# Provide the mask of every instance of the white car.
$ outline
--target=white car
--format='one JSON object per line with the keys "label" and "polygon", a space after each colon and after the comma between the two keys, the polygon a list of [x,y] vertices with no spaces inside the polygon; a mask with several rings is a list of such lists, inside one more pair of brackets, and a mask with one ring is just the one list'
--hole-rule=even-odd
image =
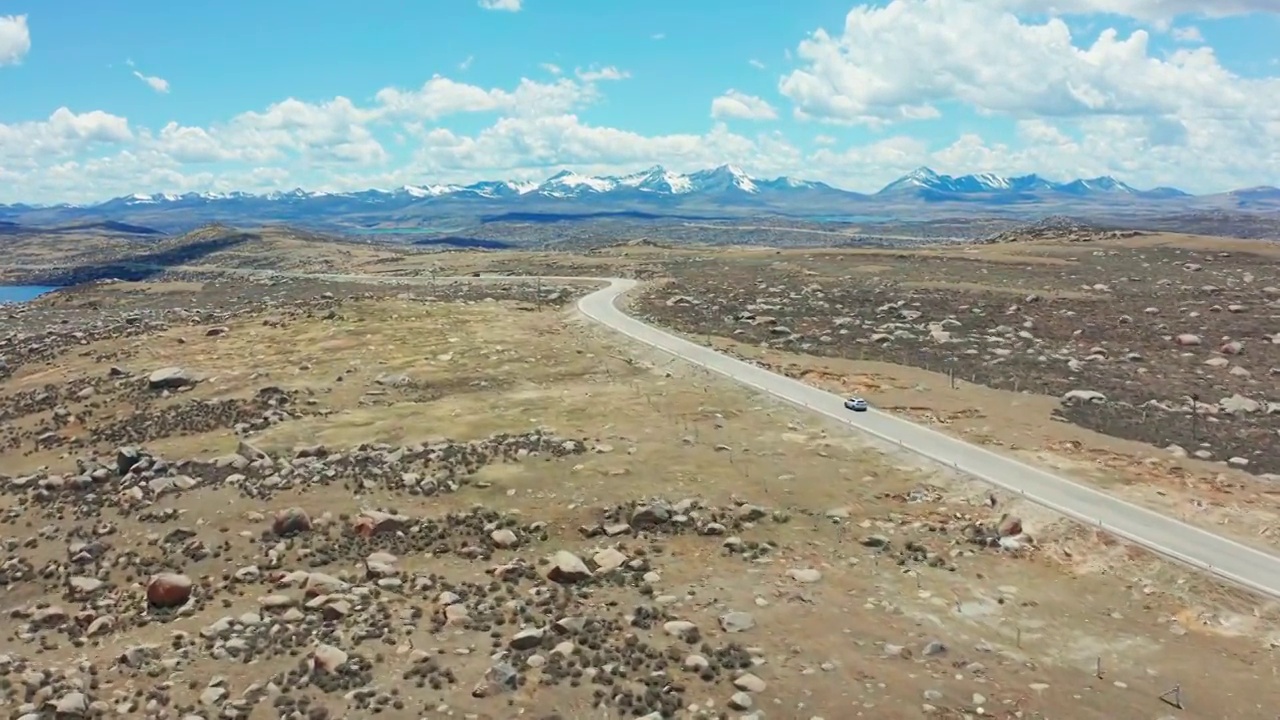
{"label": "white car", "polygon": [[856,412],[864,412],[868,410],[868,405],[867,401],[859,397],[852,397],[844,400],[844,407],[849,410]]}

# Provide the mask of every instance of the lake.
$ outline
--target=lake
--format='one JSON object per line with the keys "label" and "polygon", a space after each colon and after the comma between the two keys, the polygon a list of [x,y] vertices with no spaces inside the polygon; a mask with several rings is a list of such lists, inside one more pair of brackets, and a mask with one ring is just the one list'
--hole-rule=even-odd
{"label": "lake", "polygon": [[895,219],[889,216],[871,215],[818,215],[816,216],[796,216],[800,219],[824,223],[872,223],[889,222]]}
{"label": "lake", "polygon": [[358,234],[372,235],[376,234],[383,235],[418,235],[454,232],[457,231],[441,227],[421,227],[419,228],[355,228],[351,230]]}
{"label": "lake", "polygon": [[8,302],[25,302],[33,299],[39,296],[59,289],[60,288],[49,286],[6,286],[0,285],[0,304]]}

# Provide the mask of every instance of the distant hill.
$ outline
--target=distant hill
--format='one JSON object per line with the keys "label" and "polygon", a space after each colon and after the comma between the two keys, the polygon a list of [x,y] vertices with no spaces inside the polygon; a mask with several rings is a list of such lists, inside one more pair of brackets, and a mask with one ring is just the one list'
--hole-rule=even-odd
{"label": "distant hill", "polygon": [[156,229],[112,220],[88,222],[78,222],[73,224],[49,226],[26,225],[11,221],[0,221],[0,235],[29,234],[63,234],[86,233],[102,234],[107,233],[146,236],[162,236],[166,234]]}
{"label": "distant hill", "polygon": [[160,231],[152,228],[111,220],[98,221],[64,227],[54,229],[60,232],[77,232],[90,231],[152,236],[165,235]]}
{"label": "distant hill", "polygon": [[27,227],[93,229],[139,235],[174,234],[216,221],[242,226],[281,223],[332,231],[383,232],[397,228],[427,229],[453,217],[476,222],[537,223],[592,220],[705,219],[765,216],[818,219],[867,216],[921,219],[969,215],[1031,217],[1060,214],[1147,215],[1219,210],[1269,213],[1280,212],[1280,190],[1269,186],[1196,197],[1174,187],[1139,189],[1110,176],[1056,182],[1035,174],[1008,177],[989,173],[949,176],[921,166],[870,195],[843,190],[823,183],[787,177],[760,179],[731,164],[687,174],[674,173],[659,166],[625,176],[587,176],[564,170],[540,182],[489,180],[466,185],[444,184],[407,185],[396,189],[333,193],[296,190],[258,194],[242,192],[130,195],[91,205],[0,206],[0,217]]}

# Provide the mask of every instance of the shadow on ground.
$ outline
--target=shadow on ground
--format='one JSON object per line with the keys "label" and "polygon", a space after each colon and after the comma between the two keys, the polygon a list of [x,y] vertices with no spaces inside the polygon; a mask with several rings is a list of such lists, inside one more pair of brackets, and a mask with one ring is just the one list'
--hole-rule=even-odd
{"label": "shadow on ground", "polygon": [[93,262],[71,267],[34,271],[24,276],[23,281],[27,284],[67,287],[110,279],[115,279],[135,282],[148,280],[177,266],[191,264],[211,254],[230,249],[262,238],[258,234],[241,232],[214,238],[173,243],[162,242],[152,246],[148,251],[123,257],[104,259],[100,262]]}

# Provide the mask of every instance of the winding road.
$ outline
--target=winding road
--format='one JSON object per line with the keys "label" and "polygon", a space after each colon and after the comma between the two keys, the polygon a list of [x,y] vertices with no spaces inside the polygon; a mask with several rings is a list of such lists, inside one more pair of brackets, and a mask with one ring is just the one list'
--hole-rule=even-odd
{"label": "winding road", "polygon": [[1273,555],[1112,496],[1101,491],[875,409],[855,414],[842,407],[844,398],[676,336],[628,316],[617,307],[617,299],[638,284],[630,279],[599,279],[609,285],[580,299],[578,306],[583,315],[630,338],[662,350],[748,386],[818,413],[1016,494],[1087,525],[1094,526],[1174,560],[1196,567],[1233,583],[1280,599],[1280,557]]}
{"label": "winding road", "polygon": [[[695,343],[626,315],[618,306],[619,298],[639,284],[634,279],[542,276],[541,281],[605,283],[604,287],[580,298],[577,309],[589,319],[640,342],[727,377],[742,384],[817,413],[1013,493],[1039,505],[1237,585],[1280,600],[1280,556],[1274,555],[1115,497],[1091,487],[878,410],[855,414],[843,408],[844,398]],[[432,281],[535,281],[540,278],[517,276],[483,276],[475,277],[439,277]],[[405,278],[350,275],[316,276],[335,280],[403,282]]]}
{"label": "winding road", "polygon": [[336,275],[202,267],[180,269],[254,275],[270,275],[325,280],[415,285],[444,282],[586,282],[605,285],[578,300],[580,314],[614,331],[770,395],[812,411],[1001,488],[1082,523],[1099,528],[1156,553],[1270,597],[1280,599],[1280,557],[1106,494],[1099,490],[875,409],[859,414],[843,409],[844,398],[686,340],[629,316],[618,307],[617,300],[639,283],[633,279],[571,276],[482,276],[423,278],[359,275]]}

